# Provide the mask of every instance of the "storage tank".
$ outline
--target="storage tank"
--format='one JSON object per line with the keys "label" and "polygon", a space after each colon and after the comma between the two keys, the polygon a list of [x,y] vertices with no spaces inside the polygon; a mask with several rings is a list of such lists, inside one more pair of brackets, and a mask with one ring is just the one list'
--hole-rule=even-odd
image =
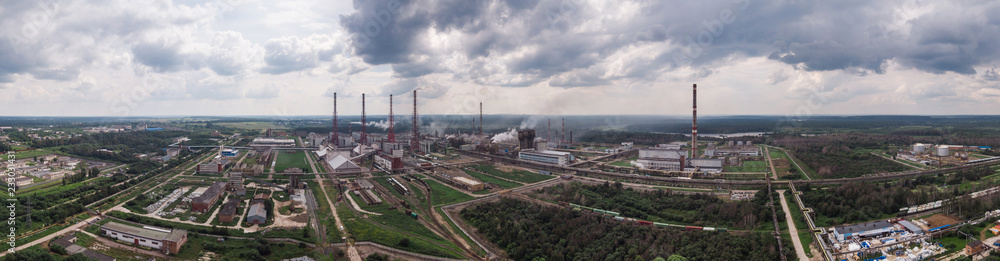
{"label": "storage tank", "polygon": [[949,146],[945,145],[942,145],[937,147],[937,156],[941,157],[945,157],[950,155],[949,148],[950,150]]}
{"label": "storage tank", "polygon": [[921,153],[925,151],[926,147],[927,146],[921,143],[918,143],[913,145],[913,151],[916,153]]}

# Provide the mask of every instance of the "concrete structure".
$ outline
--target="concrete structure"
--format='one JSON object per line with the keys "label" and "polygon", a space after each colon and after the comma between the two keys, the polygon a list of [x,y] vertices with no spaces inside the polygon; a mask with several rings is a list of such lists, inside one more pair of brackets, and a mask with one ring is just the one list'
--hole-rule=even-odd
{"label": "concrete structure", "polygon": [[365,190],[369,190],[374,188],[374,186],[370,181],[363,179],[359,179],[357,183],[360,189]]}
{"label": "concrete structure", "polygon": [[906,220],[902,220],[898,222],[898,223],[906,229],[915,234],[924,234],[924,230],[922,229],[918,226]]}
{"label": "concrete structure", "polygon": [[122,224],[114,222],[110,222],[100,227],[103,235],[127,242],[131,242],[135,244],[159,250],[164,253],[169,254],[177,254],[182,246],[187,240],[187,231],[179,229],[168,229],[146,226],[141,228]]}
{"label": "concrete structure", "polygon": [[231,200],[225,203],[220,211],[218,215],[219,221],[224,222],[231,222],[234,220],[236,212],[239,202],[239,200]]}
{"label": "concrete structure", "polygon": [[296,142],[292,139],[282,138],[262,138],[258,137],[253,140],[249,146],[260,150],[268,148],[283,147],[294,147]]}
{"label": "concrete structure", "polygon": [[680,159],[689,157],[688,151],[679,149],[668,148],[662,147],[650,147],[652,148],[639,149],[639,159],[649,158],[666,159]]}
{"label": "concrete structure", "polygon": [[856,238],[863,238],[876,236],[892,232],[893,226],[890,222],[882,220],[872,222],[836,227],[834,229],[834,236],[839,241]]}
{"label": "concrete structure", "polygon": [[224,169],[226,164],[221,162],[216,162],[214,163],[207,163],[199,164],[197,168],[197,172],[207,173],[218,172],[222,172]]}
{"label": "concrete structure", "polygon": [[401,157],[395,157],[383,151],[379,151],[373,158],[376,166],[386,171],[395,172],[403,167],[403,163]]}
{"label": "concrete structure", "polygon": [[246,195],[246,189],[243,184],[243,176],[241,172],[229,172],[229,181],[227,185],[227,190],[234,191],[236,195],[241,196]]}
{"label": "concrete structure", "polygon": [[424,152],[425,153],[432,153],[437,151],[436,148],[436,143],[433,141],[426,140],[428,141],[421,141],[420,144],[420,150]]}
{"label": "concrete structure", "polygon": [[31,177],[23,176],[19,176],[15,178],[15,185],[19,187],[28,185],[33,184],[33,178]]}
{"label": "concrete structure", "polygon": [[519,159],[539,162],[560,165],[566,165],[573,161],[573,156],[570,152],[548,151],[536,151],[533,149],[529,149],[527,150],[521,150],[519,153]]}
{"label": "concrete structure", "polygon": [[264,203],[257,202],[251,205],[247,215],[247,223],[254,224],[263,224],[266,222],[267,214]]}
{"label": "concrete structure", "polygon": [[453,179],[458,183],[464,186],[465,189],[471,191],[477,191],[482,190],[484,189],[484,185],[482,182],[473,180],[465,177],[454,177]]}
{"label": "concrete structure", "polygon": [[708,149],[706,149],[706,154],[711,157],[714,156],[760,156],[761,154],[760,149],[756,147],[729,147],[727,148],[714,148],[713,153],[708,153]]}
{"label": "concrete structure", "polygon": [[338,155],[332,159],[328,160],[327,163],[332,167],[334,172],[339,172],[360,171],[361,169],[359,166],[351,161],[346,157],[342,155]]}
{"label": "concrete structure", "polygon": [[77,238],[73,235],[67,235],[53,240],[50,244],[60,245],[71,255],[79,253],[91,259],[101,261],[113,261],[117,260],[116,258],[102,254],[75,244]]}
{"label": "concrete structure", "polygon": [[536,148],[534,146],[535,132],[533,129],[524,129],[518,131],[518,137],[519,145],[521,150],[534,149]]}
{"label": "concrete structure", "polygon": [[988,248],[983,242],[978,240],[974,240],[974,241],[967,243],[966,247],[965,248],[965,254],[969,256],[973,256],[978,254],[983,251],[988,249]]}
{"label": "concrete structure", "polygon": [[216,182],[203,193],[197,197],[192,201],[192,211],[204,212],[211,208],[220,197],[222,195],[227,183],[220,181],[221,182]]}

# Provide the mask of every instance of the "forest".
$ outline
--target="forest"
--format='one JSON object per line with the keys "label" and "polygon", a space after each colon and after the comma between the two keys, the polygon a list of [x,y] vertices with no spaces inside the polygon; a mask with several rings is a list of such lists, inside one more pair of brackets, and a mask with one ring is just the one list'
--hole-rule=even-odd
{"label": "forest", "polygon": [[816,171],[821,178],[834,178],[857,177],[867,174],[891,172],[909,170],[907,166],[864,152],[857,152],[853,150],[865,148],[872,149],[883,149],[888,150],[890,146],[904,146],[912,143],[913,139],[907,136],[854,133],[839,133],[835,134],[805,137],[788,135],[775,136],[772,144],[790,149],[792,155]]}
{"label": "forest", "polygon": [[622,184],[606,182],[602,185],[586,185],[582,183],[570,183],[562,185],[546,187],[536,190],[544,198],[567,202],[595,208],[619,212],[622,216],[655,222],[674,223],[680,223],[699,226],[717,226],[742,229],[753,229],[762,224],[770,224],[771,212],[765,205],[767,197],[765,191],[761,190],[753,201],[725,201],[714,195],[701,193],[697,194],[686,194],[674,193],[665,190],[645,191],[640,191],[629,188],[623,188]]}
{"label": "forest", "polygon": [[[785,253],[779,253],[776,239],[766,233],[751,233],[736,235],[726,233],[659,228],[615,221],[559,207],[544,207],[515,199],[503,198],[498,201],[485,203],[462,210],[460,215],[488,239],[506,251],[509,258],[515,260],[546,260],[550,261],[573,260],[651,260],[676,255],[692,260],[780,260],[780,255],[785,254],[789,260],[794,260],[794,251],[786,247]],[[782,242],[790,246],[791,242]]]}
{"label": "forest", "polygon": [[[939,189],[938,185],[945,182],[958,183],[965,181],[974,181],[995,172],[989,168],[978,168],[959,172],[950,176],[922,176],[915,179],[901,181],[894,183],[868,183],[854,182],[827,189],[814,189],[807,185],[801,188],[803,192],[802,198],[805,205],[810,206],[822,217],[817,219],[818,226],[827,226],[869,221],[897,214],[901,208],[957,197],[996,185],[984,184],[971,187],[965,190],[960,190],[960,186],[952,186],[947,189]],[[944,204],[946,213],[967,218],[976,215],[980,215],[988,209],[994,209],[1000,205],[1000,201],[994,202],[988,196],[974,200],[970,199],[963,199],[950,205]]]}

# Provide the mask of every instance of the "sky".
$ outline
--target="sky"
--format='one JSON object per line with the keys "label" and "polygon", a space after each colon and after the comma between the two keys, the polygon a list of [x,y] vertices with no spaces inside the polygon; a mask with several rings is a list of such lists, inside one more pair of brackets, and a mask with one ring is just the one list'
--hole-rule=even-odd
{"label": "sky", "polygon": [[327,115],[333,111],[333,94],[337,93],[339,114],[360,115],[362,92],[366,95],[367,114],[388,114],[390,95],[394,95],[394,112],[400,116],[413,113],[412,90],[418,90],[419,114],[476,114],[482,101],[484,114],[610,115],[631,114],[690,115],[692,83],[699,86],[699,115],[776,115],[901,114],[941,115],[954,114],[997,114],[1000,110],[1000,76],[996,68],[1000,55],[1000,1],[848,0],[842,1],[522,0],[499,1],[449,0],[267,1],[245,0],[114,1],[0,0],[0,116]]}

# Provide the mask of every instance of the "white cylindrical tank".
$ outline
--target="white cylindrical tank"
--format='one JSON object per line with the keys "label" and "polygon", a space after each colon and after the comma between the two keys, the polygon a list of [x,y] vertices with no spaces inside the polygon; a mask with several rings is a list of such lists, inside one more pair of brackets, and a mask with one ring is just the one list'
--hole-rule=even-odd
{"label": "white cylindrical tank", "polygon": [[925,145],[921,143],[916,143],[918,144],[914,144],[913,149],[914,152],[916,153],[920,153],[925,151],[926,147]]}
{"label": "white cylindrical tank", "polygon": [[937,147],[937,155],[941,157],[945,157],[950,155],[949,148],[950,150],[949,146],[945,145],[942,145]]}

